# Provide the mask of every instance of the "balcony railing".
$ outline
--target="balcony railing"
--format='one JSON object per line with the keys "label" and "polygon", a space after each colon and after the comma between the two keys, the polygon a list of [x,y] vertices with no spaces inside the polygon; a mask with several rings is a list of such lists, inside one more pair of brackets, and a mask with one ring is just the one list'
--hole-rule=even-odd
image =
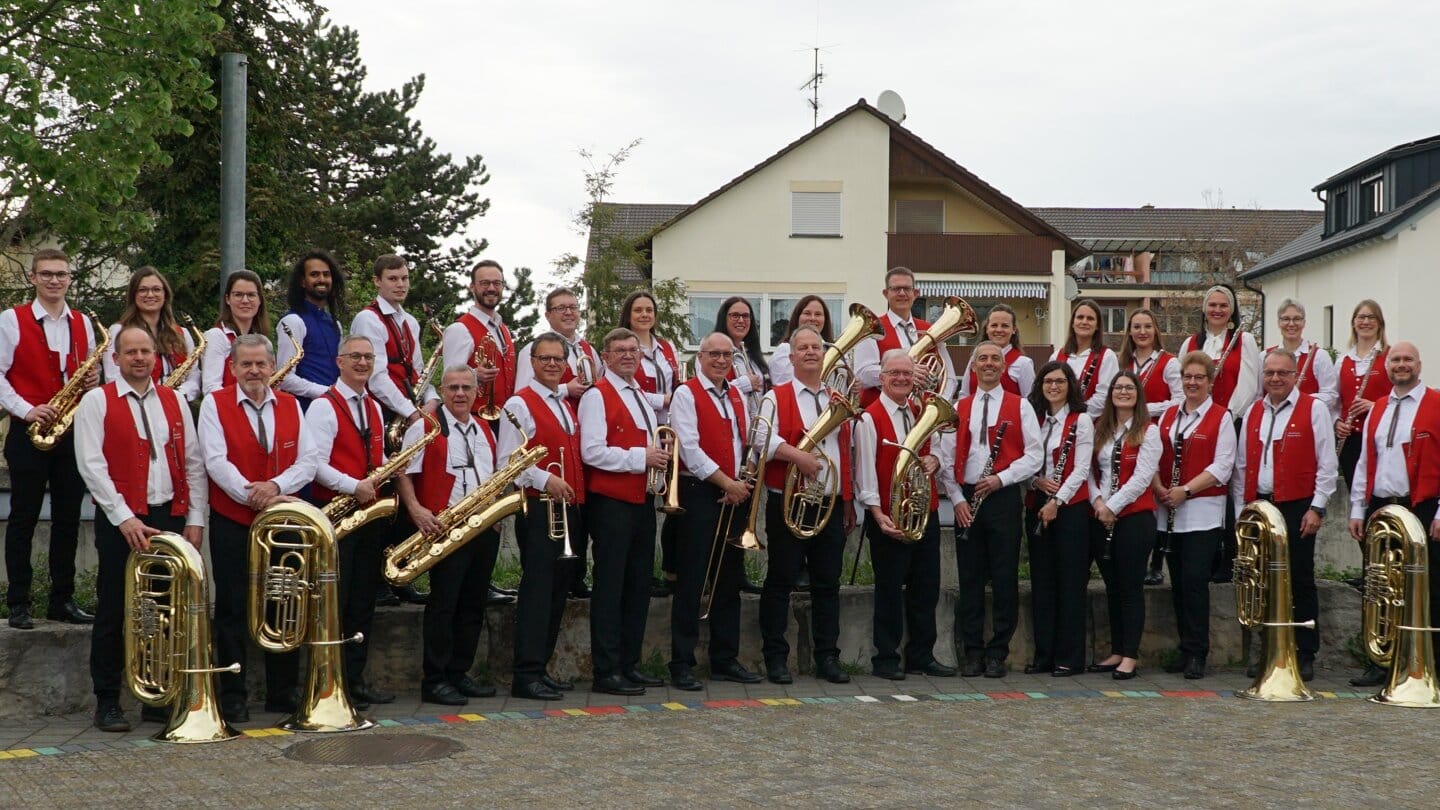
{"label": "balcony railing", "polygon": [[933,233],[888,233],[887,266],[905,266],[916,272],[993,273],[1049,276],[1052,252],[1063,248],[1059,240],[1045,236],[1026,236],[982,234]]}

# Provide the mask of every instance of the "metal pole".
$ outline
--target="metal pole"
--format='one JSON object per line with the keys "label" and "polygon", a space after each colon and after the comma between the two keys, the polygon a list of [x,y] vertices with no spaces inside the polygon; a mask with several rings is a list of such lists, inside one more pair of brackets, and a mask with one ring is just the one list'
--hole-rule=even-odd
{"label": "metal pole", "polygon": [[232,271],[245,268],[246,174],[246,118],[247,56],[239,53],[223,53],[221,57],[221,131],[220,242],[221,290]]}

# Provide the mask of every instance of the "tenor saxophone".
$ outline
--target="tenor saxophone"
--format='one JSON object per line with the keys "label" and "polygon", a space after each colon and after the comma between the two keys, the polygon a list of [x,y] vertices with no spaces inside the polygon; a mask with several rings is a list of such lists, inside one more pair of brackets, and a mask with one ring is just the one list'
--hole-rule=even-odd
{"label": "tenor saxophone", "polygon": [[[71,427],[80,400],[85,392],[84,381],[98,364],[111,343],[108,329],[101,328],[99,332],[100,338],[95,350],[81,363],[63,386],[49,401],[48,405],[57,411],[56,417],[43,425],[39,422],[30,423],[27,432],[32,443],[38,450],[50,451]],[[91,324],[98,325],[97,316],[91,311],[86,311]]]}
{"label": "tenor saxophone", "polygon": [[[377,498],[368,505],[362,507],[353,495],[339,494],[323,507],[322,513],[333,523],[336,541],[372,522],[392,517],[398,510],[398,499],[394,494]],[[412,459],[428,445],[440,433],[440,424],[434,415],[422,411],[422,417],[430,421],[430,429],[414,444],[392,455],[387,462],[367,476],[379,483],[383,483],[405,469]]]}
{"label": "tenor saxophone", "polygon": [[180,387],[187,377],[193,367],[203,355],[208,343],[207,339],[203,333],[195,327],[193,320],[189,314],[185,314],[183,318],[184,324],[195,334],[195,341],[193,350],[181,364],[175,367],[164,380],[164,386],[173,389]]}
{"label": "tenor saxophone", "polygon": [[295,337],[288,324],[281,324],[281,328],[292,343],[295,353],[285,365],[275,371],[269,379],[268,384],[270,388],[275,389],[295,369],[304,357],[304,351],[302,345]]}

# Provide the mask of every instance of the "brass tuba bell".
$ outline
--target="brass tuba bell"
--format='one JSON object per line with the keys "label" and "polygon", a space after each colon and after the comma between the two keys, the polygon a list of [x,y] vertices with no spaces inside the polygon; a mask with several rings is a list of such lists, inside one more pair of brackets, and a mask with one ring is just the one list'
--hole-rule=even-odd
{"label": "brass tuba bell", "polygon": [[1362,609],[1362,633],[1367,654],[1376,665],[1390,668],[1390,677],[1384,689],[1372,698],[1373,702],[1415,708],[1440,708],[1440,688],[1434,664],[1431,618],[1430,614],[1427,534],[1423,525],[1408,509],[1393,505],[1381,508],[1369,518],[1365,535],[1367,564]]}
{"label": "brass tuba bell", "polygon": [[1252,685],[1235,693],[1237,697],[1268,702],[1312,701],[1316,698],[1300,678],[1294,627],[1314,627],[1314,621],[1294,622],[1288,540],[1285,518],[1272,503],[1256,501],[1247,505],[1236,518],[1237,550],[1233,568],[1238,620],[1246,628],[1263,628],[1261,669]]}
{"label": "brass tuba bell", "polygon": [[930,394],[925,396],[920,416],[909,432],[900,443],[890,443],[898,449],[895,465],[892,473],[889,506],[890,517],[902,534],[902,542],[916,543],[923,537],[930,515],[930,504],[935,484],[931,477],[925,472],[920,453],[921,448],[930,440],[933,434],[955,424],[959,418],[954,405],[942,395]]}
{"label": "brass tuba bell", "polygon": [[907,352],[917,367],[916,393],[943,393],[950,390],[952,381],[948,377],[945,365],[940,353],[945,351],[944,342],[955,335],[976,335],[979,331],[975,313],[967,302],[956,296],[946,297],[942,316],[932,323],[929,329],[917,339]]}
{"label": "brass tuba bell", "polygon": [[794,447],[802,453],[811,453],[820,461],[821,471],[813,481],[805,479],[798,466],[792,463],[786,466],[785,484],[782,495],[782,512],[786,526],[797,539],[809,539],[818,535],[828,522],[842,496],[838,491],[841,479],[837,460],[830,457],[822,448],[824,440],[846,422],[857,417],[859,413],[858,404],[842,393],[832,390],[830,403]]}

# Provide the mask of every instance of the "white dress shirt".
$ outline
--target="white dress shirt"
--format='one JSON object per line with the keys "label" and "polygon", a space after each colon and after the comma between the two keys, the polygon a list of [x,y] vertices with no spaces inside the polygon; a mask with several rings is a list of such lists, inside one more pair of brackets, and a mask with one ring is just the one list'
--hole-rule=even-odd
{"label": "white dress shirt", "polygon": [[[448,428],[446,469],[455,478],[446,506],[452,506],[478,486],[492,477],[495,471],[495,449],[476,418],[472,417],[462,424],[446,407],[441,406],[436,417],[445,419]],[[419,441],[430,425],[423,419],[409,425],[402,443],[409,446]],[[425,452],[413,457],[406,470],[407,474],[416,475],[422,470]]]}
{"label": "white dress shirt", "polygon": [[[1005,373],[1016,383],[1021,397],[1028,397],[1035,383],[1036,372],[1033,361],[1026,355],[1022,353],[1015,361],[1008,366]],[[973,351],[959,380],[957,400],[970,395],[970,377],[974,356]],[[1011,348],[1008,344],[1001,347],[1004,352],[1008,353]]]}
{"label": "white dress shirt", "polygon": [[[1118,359],[1115,352],[1105,349],[1098,368],[1092,378],[1095,382],[1094,394],[1086,401],[1087,411],[1092,420],[1097,419],[1103,410],[1110,385],[1113,379],[1119,372]],[[1090,362],[1093,349],[1088,348],[1081,352],[1070,354],[1065,361],[1071,368],[1081,389],[1083,395],[1085,368]],[[1056,361],[1062,351],[1058,349],[1050,357],[1050,361]]]}
{"label": "white dress shirt", "polygon": [[[296,355],[295,341],[303,348],[308,331],[305,323],[299,314],[291,312],[285,315],[277,325],[274,341],[277,369],[282,367]],[[297,372],[286,376],[280,383],[280,390],[299,397],[313,400],[325,396],[328,386],[304,378]],[[377,353],[376,366],[384,366],[384,351]],[[289,326],[295,342],[285,333],[284,326]]]}
{"label": "white dress shirt", "polygon": [[[1168,360],[1160,372],[1167,385],[1170,395],[1167,400],[1159,402],[1146,401],[1147,411],[1151,419],[1156,419],[1172,406],[1177,406],[1185,402],[1180,365],[1180,358],[1175,357]],[[1143,389],[1150,374],[1154,374],[1153,365],[1161,353],[1155,350],[1145,361],[1139,361],[1138,357],[1133,361],[1129,370],[1135,373],[1140,380]]]}
{"label": "white dress shirt", "polygon": [[[665,399],[667,395],[673,394],[679,384],[674,372],[660,347],[661,339],[652,337],[651,345],[639,342],[641,356],[640,363],[646,376],[657,381],[657,393],[647,393],[647,400],[655,411],[660,424],[669,424],[669,414]],[[676,353],[677,363],[684,363],[683,357]],[[603,372],[604,365],[597,366]],[[672,344],[671,351],[676,351]]]}
{"label": "white dress shirt", "polygon": [[[1142,444],[1139,450],[1132,476],[1120,485],[1116,492],[1110,493],[1112,477],[1116,471],[1112,471],[1112,459],[1115,436],[1102,440],[1098,437],[1094,447],[1099,474],[1098,478],[1092,469],[1089,481],[1091,503],[1097,498],[1102,499],[1108,508],[1117,516],[1145,492],[1150,486],[1158,468],[1162,449],[1159,428],[1152,424],[1147,426]],[[1127,420],[1116,429],[1121,437],[1128,431],[1132,420]]]}
{"label": "white dress shirt", "polygon": [[[1231,342],[1226,341],[1228,329],[1215,335],[1206,330],[1203,345],[1198,348],[1217,362],[1217,376],[1226,373],[1220,365],[1220,359],[1223,354],[1228,361],[1227,347],[1233,352],[1240,352],[1240,370],[1227,408],[1234,419],[1242,416],[1258,396],[1261,365],[1260,349],[1251,333],[1243,331],[1231,336]],[[1182,345],[1181,357],[1194,346],[1194,335],[1190,335]]]}
{"label": "white dress shirt", "polygon": [[[871,412],[865,410],[854,426],[853,437],[855,460],[855,479],[853,483],[856,501],[860,508],[879,507],[889,512],[890,492],[879,492],[879,474],[877,462],[879,448],[878,431]],[[888,415],[891,429],[898,442],[903,442],[915,420],[912,416],[907,425],[906,414],[910,412],[908,403],[897,403],[882,391],[878,399]],[[905,452],[897,450],[901,455]]]}
{"label": "white dress shirt", "polygon": [[[584,464],[597,469],[625,473],[642,473],[646,471],[646,447],[622,448],[608,445],[608,424],[603,396],[599,390],[593,387],[582,396],[579,409],[581,432],[581,450]],[[613,386],[637,427],[650,433],[652,444],[655,429],[658,424],[656,414],[645,398],[645,393],[632,381],[628,382],[607,368],[605,376]]]}
{"label": "white dress shirt", "polygon": [[[1087,413],[1080,413],[1075,424],[1075,441],[1069,456],[1073,468],[1061,483],[1060,488],[1054,496],[1063,505],[1068,503],[1087,479],[1089,473],[1088,462],[1093,456],[1093,423]],[[1060,450],[1069,436],[1065,424],[1070,412],[1069,405],[1062,405],[1060,411],[1047,415],[1041,427],[1042,466],[1034,479],[1053,478]]]}
{"label": "white dress shirt", "polygon": [[[205,470],[211,480],[224,492],[241,505],[247,503],[250,494],[245,485],[255,482],[246,479],[230,459],[227,437],[221,425],[215,403],[215,393],[203,399],[197,429],[204,460]],[[294,463],[270,480],[278,486],[281,494],[294,494],[314,479],[317,466],[317,455],[303,416],[299,411],[298,402],[291,400],[291,406],[297,410],[298,432],[297,456]],[[276,408],[279,399],[267,386],[260,413],[264,416],[267,447],[275,452]],[[237,384],[232,394],[250,423],[254,435],[257,411]]]}
{"label": "white dress shirt", "polygon": [[206,347],[200,361],[201,371],[201,395],[207,395],[223,387],[225,368],[229,365],[233,338],[237,332],[224,325],[217,325],[204,332]]}
{"label": "white dress shirt", "polygon": [[[1364,520],[1367,505],[1366,492],[1369,479],[1374,476],[1373,497],[1404,497],[1409,495],[1410,485],[1406,463],[1406,451],[1410,442],[1413,420],[1422,398],[1429,390],[1417,380],[1416,385],[1404,395],[1398,395],[1391,390],[1384,411],[1379,414],[1374,440],[1375,470],[1370,470],[1367,462],[1368,448],[1363,446],[1355,470],[1351,492],[1351,518]],[[1394,424],[1393,439],[1391,430],[1392,420]],[[1369,417],[1375,417],[1373,407]]]}
{"label": "white dress shirt", "polygon": [[[77,466],[90,494],[111,524],[116,526],[135,515],[115,486],[103,449],[108,386],[102,386],[85,393],[77,408],[74,424]],[[143,406],[154,450],[149,466],[145,501],[152,506],[173,500],[174,490],[167,453],[170,442],[169,423],[158,395],[148,379],[144,394],[137,394],[127,381],[120,380],[116,384],[131,412],[137,436],[144,438],[146,434],[140,413]],[[182,402],[179,409],[184,433],[185,457],[182,461],[189,489],[189,504],[185,521],[188,526],[204,526],[208,505],[208,488],[201,448],[189,410]]]}
{"label": "white dress shirt", "polygon": [[[580,371],[580,358],[582,354],[589,356],[593,364],[590,368],[591,382],[594,383],[604,368],[592,346],[588,352],[581,343],[581,337],[577,334],[569,338],[561,337],[564,342],[567,364],[571,371],[578,376]],[[534,380],[534,372],[531,360],[531,353],[535,341],[531,341],[521,348],[517,355],[515,383],[516,391],[522,388]],[[467,332],[462,325],[461,329]]]}
{"label": "white dress shirt", "polygon": [[[693,475],[696,479],[706,480],[721,467],[704,451],[700,443],[700,432],[695,395],[687,384],[677,389],[672,396],[670,412],[671,426],[677,432],[683,466],[682,474]],[[719,387],[703,374],[699,377],[700,383],[711,403],[728,415],[730,421],[731,447],[734,463],[730,469],[723,470],[724,474],[733,479],[738,477],[739,468],[743,462],[742,453],[743,435],[749,426],[743,396],[740,402],[740,410],[737,415],[727,392],[727,381],[722,380]]]}
{"label": "white dress shirt", "polygon": [[[415,404],[389,376],[386,346],[391,334],[379,315],[367,308],[356,314],[351,325],[351,333],[370,339],[376,356],[374,367],[368,386],[371,393],[383,407],[396,414],[407,418],[417,410]],[[382,298],[376,298],[381,315],[394,317],[394,324],[397,331],[408,334],[413,341],[410,362],[417,375],[423,370],[424,362],[421,348],[419,324],[415,317]],[[421,398],[422,402],[437,398],[430,381],[421,380],[425,392]]]}
{"label": "white dress shirt", "polygon": [[[0,406],[17,417],[15,424],[34,408],[47,403],[31,403],[22,398],[15,390],[9,379],[20,337],[19,325],[14,308],[0,310]],[[61,376],[64,377],[64,360],[70,351],[71,339],[69,324],[71,315],[68,305],[63,306],[59,317],[51,317],[37,299],[31,302],[30,310],[34,318],[40,322],[49,348],[59,354]],[[93,327],[88,316],[82,314],[81,319],[85,326],[84,353],[76,361],[82,363],[95,347]]]}
{"label": "white dress shirt", "polygon": [[[970,409],[970,447],[962,449],[957,447],[958,431],[941,434],[935,446],[937,456],[941,463],[941,480],[951,502],[957,505],[966,502],[962,488],[965,483],[977,484],[990,455],[990,428],[1000,423],[1001,409],[1005,392],[998,385],[988,391],[982,388],[974,395],[976,399]],[[1039,472],[1043,463],[1039,423],[1033,409],[1023,400],[1019,407],[1021,424],[1008,427],[1006,432],[1021,429],[1024,445],[1023,455],[997,474],[1002,486],[1027,481]],[[957,457],[960,452],[966,453],[962,480],[957,480],[953,474]],[[988,395],[992,397],[987,417],[983,399]]]}
{"label": "white dress shirt", "polygon": [[772,384],[777,386],[794,381],[794,371],[793,364],[790,358],[791,348],[788,341],[783,341],[775,347],[771,356],[768,361]]}
{"label": "white dress shirt", "polygon": [[[1225,521],[1226,495],[1190,497],[1176,509],[1175,532],[1180,533],[1219,529]],[[1223,488],[1230,480],[1235,461],[1237,441],[1231,420],[1225,418],[1218,424],[1214,456],[1203,472],[1209,472]],[[1214,405],[1208,397],[1196,410],[1187,412],[1185,404],[1179,405],[1175,421],[1167,434],[1160,439],[1173,447],[1177,434],[1189,440]],[[1157,522],[1162,528],[1168,525],[1168,507],[1157,498]],[[1159,480],[1168,489],[1172,470],[1157,468]],[[1182,450],[1182,457],[1193,451],[1193,446]],[[1188,479],[1181,479],[1180,486],[1187,485]]]}
{"label": "white dress shirt", "polygon": [[[525,436],[533,437],[536,430],[536,421],[526,400],[517,392],[502,407],[513,414],[524,431],[524,437],[508,419],[499,419],[498,459],[507,459],[522,446]],[[564,403],[566,396],[563,388],[549,389],[534,378],[527,383],[528,388],[541,396],[549,407],[552,414],[563,427],[567,425],[571,433],[578,428],[577,418]],[[516,479],[519,486],[542,491],[552,474],[533,464]],[[568,469],[582,463],[581,459],[567,457],[564,462]]]}
{"label": "white dress shirt", "polygon": [[[330,465],[330,460],[339,427],[336,410],[329,402],[323,403],[317,398],[305,412],[304,420],[311,438],[317,461],[315,480],[321,485],[336,492],[353,495],[360,480],[344,473]],[[356,391],[341,380],[334,387],[345,403],[349,420],[359,429],[363,402],[367,403],[370,398],[365,390]],[[368,424],[369,431],[384,433],[386,426],[382,420],[380,424]],[[367,420],[371,417],[367,406],[363,411]],[[422,420],[418,423],[428,426],[428,422]]]}
{"label": "white dress shirt", "polygon": [[[808,431],[818,419],[815,394],[819,395],[819,406],[821,414],[828,408],[830,401],[829,391],[822,386],[812,389],[797,379],[790,382],[801,418],[803,433]],[[833,430],[821,443],[819,449],[836,464],[841,463],[839,436],[843,429]],[[783,419],[784,415],[780,413],[775,428],[771,433],[767,450],[767,457],[773,460],[779,447],[786,443],[781,436],[779,419]],[[761,412],[769,411],[779,414],[776,396],[773,390],[766,393],[764,400],[770,404],[761,404]],[[832,495],[839,492],[842,476],[837,469],[832,488],[826,492]],[[828,475],[823,465],[819,476],[824,477]]]}
{"label": "white dress shirt", "polygon": [[[1257,476],[1257,495],[1274,493],[1274,450],[1276,445],[1285,440],[1285,430],[1292,418],[1301,393],[1295,388],[1279,407],[1272,404],[1268,396],[1264,397],[1259,430],[1262,446],[1262,456]],[[1314,495],[1310,506],[1324,510],[1337,485],[1338,461],[1330,413],[1317,398],[1310,412],[1311,429],[1314,435],[1317,466]],[[1244,506],[1246,469],[1257,460],[1246,458],[1251,412],[1247,411],[1240,433],[1240,445],[1236,454],[1236,466],[1230,482],[1230,493],[1237,514]],[[1277,415],[1281,424],[1275,425]],[[1265,437],[1272,437],[1268,444]]]}
{"label": "white dress shirt", "polygon": [[[881,354],[878,340],[863,340],[855,347],[853,359],[856,376],[862,388],[875,388],[880,386],[880,374]],[[901,319],[895,312],[887,310],[882,317],[888,321],[890,329],[897,335],[899,347],[907,350],[917,341],[924,330],[920,330],[914,323],[915,316],[913,312],[910,319]],[[944,345],[937,347],[947,375],[952,381],[955,376],[955,370],[948,350]]]}
{"label": "white dress shirt", "polygon": [[[124,327],[117,321],[109,327],[110,347],[102,357],[103,379],[107,381],[118,381],[122,379],[119,368],[114,359],[114,353],[118,349],[117,340],[119,333]],[[199,397],[201,364],[197,361],[176,391],[187,403],[193,401]],[[157,349],[156,362],[160,365],[162,380],[174,369],[169,358]],[[191,334],[187,329],[180,332],[186,357],[193,353],[195,345]]]}

